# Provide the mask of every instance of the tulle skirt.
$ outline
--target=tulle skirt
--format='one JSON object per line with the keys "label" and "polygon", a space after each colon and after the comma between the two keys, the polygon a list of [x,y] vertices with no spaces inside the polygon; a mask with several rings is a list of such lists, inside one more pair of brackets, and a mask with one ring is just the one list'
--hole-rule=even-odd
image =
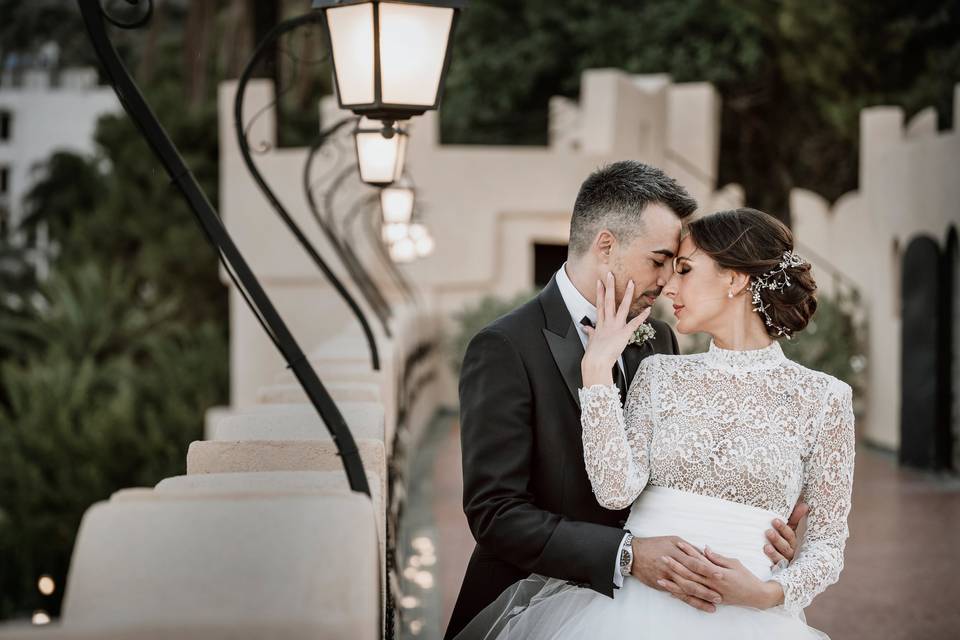
{"label": "tulle skirt", "polygon": [[[829,640],[828,636],[808,626],[802,613],[792,614],[781,606],[764,610],[734,605],[719,605],[713,614],[697,610],[664,592],[650,588],[634,578],[625,578],[623,586],[612,598],[562,580],[534,574],[508,588],[492,603],[482,611],[456,636],[455,640],[555,640],[587,638],[593,640],[636,638],[655,640],[706,638],[717,640],[775,639],[780,640]],[[764,532],[780,514],[743,504],[665,487],[647,486],[634,504],[625,527],[638,537],[678,535],[700,549],[707,545],[720,554],[738,559],[759,578],[766,580],[771,576],[770,562],[762,550],[766,541]]]}

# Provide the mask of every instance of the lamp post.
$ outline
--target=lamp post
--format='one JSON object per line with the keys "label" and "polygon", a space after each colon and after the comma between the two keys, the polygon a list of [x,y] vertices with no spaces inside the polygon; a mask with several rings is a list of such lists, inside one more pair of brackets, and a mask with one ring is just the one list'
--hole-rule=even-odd
{"label": "lamp post", "polygon": [[140,18],[124,23],[110,16],[96,0],[78,0],[78,5],[92,46],[102,65],[105,76],[113,87],[121,104],[193,212],[203,232],[215,249],[227,272],[266,333],[286,361],[325,424],[338,451],[351,489],[369,496],[370,490],[356,444],[342,414],[223,224],[220,218],[155,115],[120,58],[108,35],[105,22],[130,29],[145,25],[152,12],[152,3],[146,2],[146,9]]}
{"label": "lamp post", "polygon": [[[375,341],[360,308],[293,221],[252,162],[241,119],[244,90],[252,67],[270,43],[301,25],[323,22],[335,64],[335,80],[341,105],[359,115],[384,122],[380,133],[386,140],[397,135],[395,123],[438,107],[450,58],[450,43],[459,12],[467,0],[315,0],[313,7],[319,10],[278,24],[258,46],[240,81],[235,102],[236,131],[248,168],[268,201],[354,312],[368,337],[375,368],[378,362]],[[370,494],[369,487],[352,434],[335,403],[227,231],[223,223],[151,109],[117,53],[107,33],[105,21],[124,29],[139,28],[148,22],[154,9],[152,1],[127,0],[129,4],[145,6],[139,18],[124,22],[111,16],[98,0],[77,0],[93,48],[118,99],[196,216],[201,227],[248,306],[288,364],[327,427],[341,457],[352,490]],[[401,175],[405,136],[399,138],[393,177]],[[340,122],[325,133],[324,139],[344,124]]]}
{"label": "lamp post", "polygon": [[[354,132],[361,180],[384,187],[402,174],[408,136],[404,127],[397,124],[413,116],[438,107],[450,58],[450,40],[459,12],[467,3],[463,0],[314,0],[313,12],[281,22],[259,43],[239,80],[234,104],[235,128],[240,150],[250,173],[274,210],[349,307],[360,324],[369,346],[374,369],[379,369],[379,355],[375,339],[365,314],[299,227],[263,178],[252,159],[242,120],[245,91],[254,67],[272,44],[285,34],[305,25],[322,24],[328,37],[340,105],[361,116]],[[353,259],[335,242],[334,249],[362,291],[369,291],[359,271],[347,265]],[[330,127],[311,151],[312,156],[348,120],[344,120]],[[360,90],[368,81],[372,88],[369,95]]]}

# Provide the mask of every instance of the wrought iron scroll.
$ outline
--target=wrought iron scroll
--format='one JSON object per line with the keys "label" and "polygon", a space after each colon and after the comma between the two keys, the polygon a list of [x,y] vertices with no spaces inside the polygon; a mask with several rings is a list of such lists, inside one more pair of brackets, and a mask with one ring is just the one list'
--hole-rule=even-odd
{"label": "wrought iron scroll", "polygon": [[224,226],[222,221],[150,107],[120,58],[108,35],[105,22],[124,28],[136,28],[146,24],[152,12],[152,3],[127,0],[127,4],[145,6],[144,13],[133,21],[122,21],[108,15],[98,0],[78,0],[78,4],[89,38],[105,74],[116,93],[121,104],[193,212],[204,233],[255,316],[286,361],[325,424],[341,457],[351,490],[370,495],[370,490],[355,441],[341,413]]}
{"label": "wrought iron scroll", "polygon": [[[262,176],[253,160],[243,121],[243,107],[247,85],[256,66],[267,52],[269,47],[283,35],[305,25],[322,23],[322,12],[312,12],[280,23],[273,28],[258,45],[239,78],[234,103],[235,130],[241,154],[248,169],[257,185],[275,211],[311,259],[321,271],[348,306],[360,324],[369,347],[373,369],[380,370],[380,359],[375,337],[364,313],[351,294],[331,269],[294,220]],[[348,121],[342,121],[330,128],[321,140],[325,140]]]}

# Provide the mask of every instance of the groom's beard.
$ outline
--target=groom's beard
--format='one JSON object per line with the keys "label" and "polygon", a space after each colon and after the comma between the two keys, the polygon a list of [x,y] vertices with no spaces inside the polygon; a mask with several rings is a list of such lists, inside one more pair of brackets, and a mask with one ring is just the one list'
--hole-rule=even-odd
{"label": "groom's beard", "polygon": [[632,302],[630,311],[628,315],[628,320],[635,317],[654,304],[648,300],[646,296],[652,296],[656,300],[662,292],[662,288],[651,291],[646,291],[640,294],[640,297],[636,299]]}

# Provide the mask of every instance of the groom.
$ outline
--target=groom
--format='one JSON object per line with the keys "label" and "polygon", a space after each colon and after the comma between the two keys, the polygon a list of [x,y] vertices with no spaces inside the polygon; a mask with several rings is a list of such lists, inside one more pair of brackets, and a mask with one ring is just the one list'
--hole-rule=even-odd
{"label": "groom", "polygon": [[[611,597],[629,575],[660,591],[657,580],[664,578],[675,596],[702,610],[713,611],[716,594],[700,584],[672,573],[660,558],[685,556],[673,536],[627,540],[624,525],[630,509],[615,511],[600,507],[593,494],[583,459],[578,391],[581,384],[580,366],[586,340],[582,324],[596,321],[595,282],[613,271],[618,305],[631,278],[637,292],[630,318],[652,305],[672,273],[672,260],[678,249],[682,220],[693,213],[697,204],[684,188],[657,168],[633,161],[621,161],[595,171],[581,186],[571,220],[568,260],[537,297],[479,331],[466,349],[460,381],[464,508],[476,544],[445,636],[450,639],[507,587],[533,573],[568,580]],[[654,353],[679,354],[677,339],[668,324],[650,319],[655,335],[642,344],[627,347],[613,373],[623,396],[642,359]],[[804,512],[798,507],[788,523],[775,522],[765,550],[773,563],[793,559],[795,521]]]}

